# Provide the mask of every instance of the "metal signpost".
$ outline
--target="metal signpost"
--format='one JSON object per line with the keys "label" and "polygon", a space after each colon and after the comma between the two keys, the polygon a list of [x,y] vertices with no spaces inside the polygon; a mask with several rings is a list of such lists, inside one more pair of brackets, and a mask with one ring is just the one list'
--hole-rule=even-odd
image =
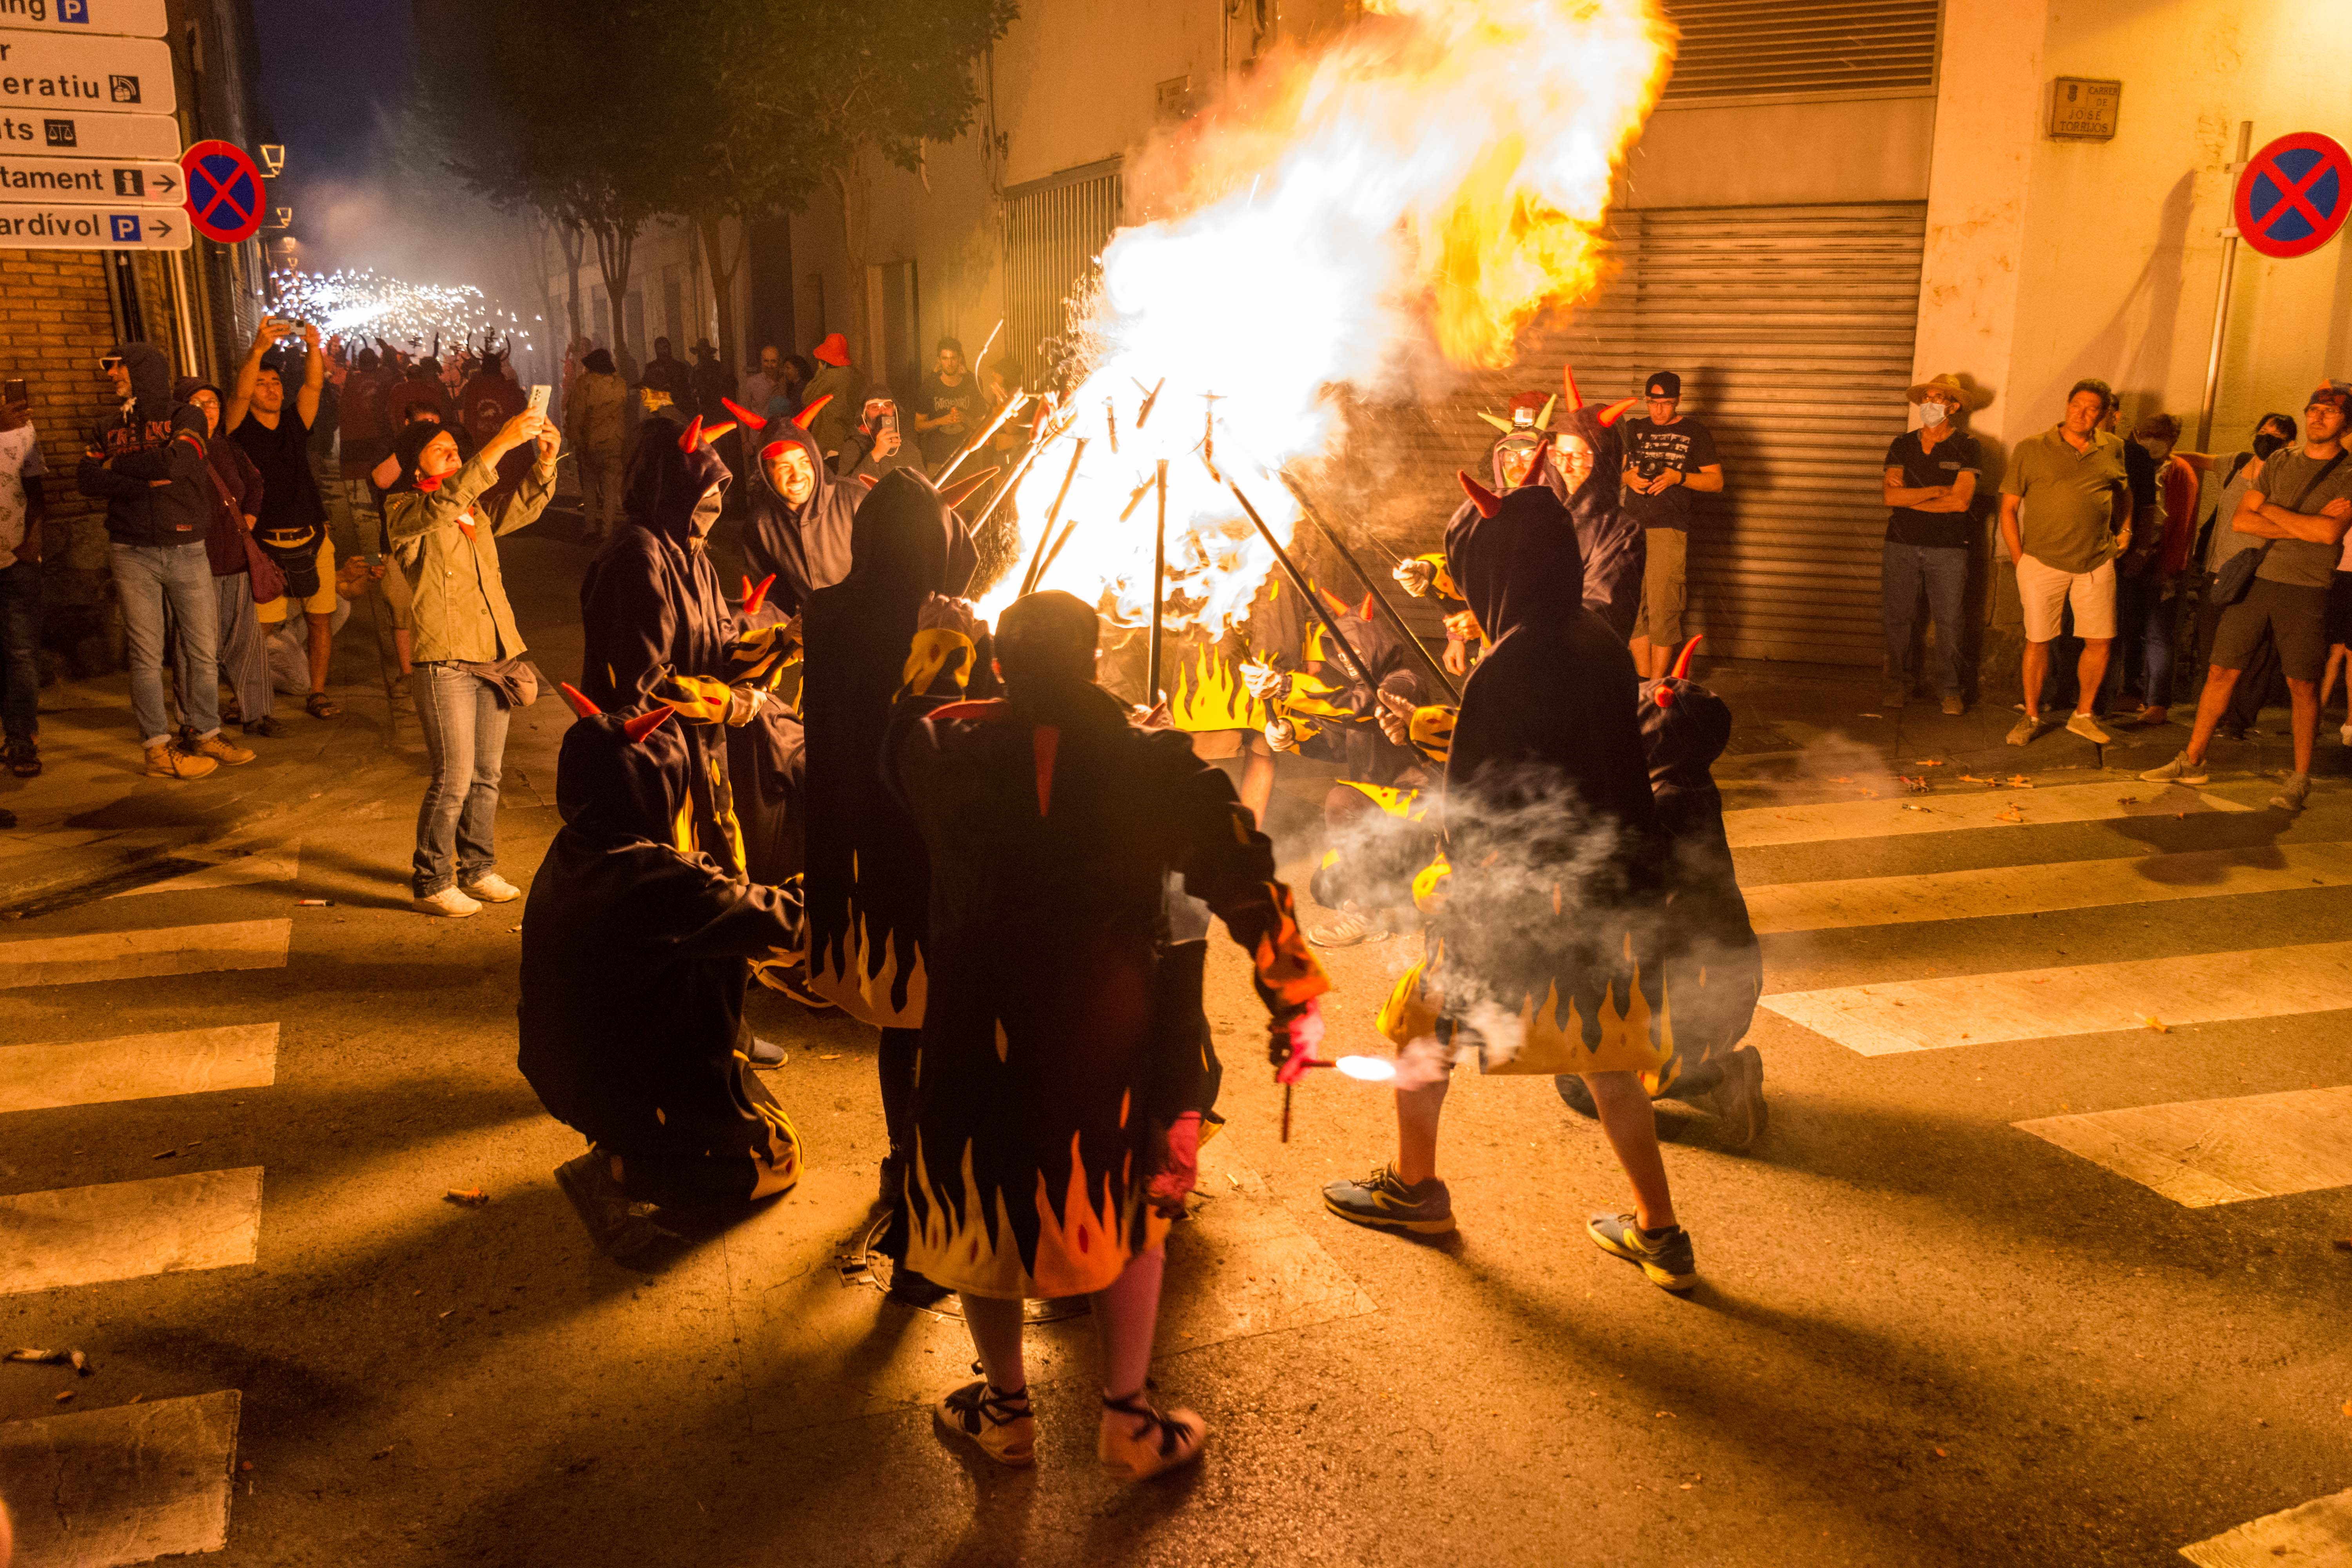
{"label": "metal signpost", "polygon": [[2335,237],[2352,211],[2352,154],[2332,138],[2319,132],[2297,132],[2275,139],[2250,157],[2252,122],[2241,122],[2235,162],[2229,167],[2237,176],[2231,205],[2231,224],[2224,229],[2221,272],[2196,441],[2197,450],[2209,449],[2233,288],[2237,246],[2242,239],[2257,253],[2274,259],[2290,259],[2313,253]]}

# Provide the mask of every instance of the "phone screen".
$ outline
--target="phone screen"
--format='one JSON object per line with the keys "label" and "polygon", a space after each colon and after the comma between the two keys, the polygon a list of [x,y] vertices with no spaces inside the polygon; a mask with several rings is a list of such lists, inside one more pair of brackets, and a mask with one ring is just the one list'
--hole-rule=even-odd
{"label": "phone screen", "polygon": [[546,414],[550,402],[551,389],[549,384],[541,384],[531,386],[529,395],[529,411],[543,417]]}

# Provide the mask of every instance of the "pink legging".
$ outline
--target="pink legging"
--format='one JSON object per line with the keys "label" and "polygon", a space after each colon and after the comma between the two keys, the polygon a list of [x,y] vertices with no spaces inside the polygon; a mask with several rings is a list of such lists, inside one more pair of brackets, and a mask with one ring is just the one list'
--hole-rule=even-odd
{"label": "pink legging", "polygon": [[[1129,1397],[1143,1392],[1150,1361],[1165,1263],[1164,1246],[1134,1256],[1117,1281],[1090,1298],[1104,1357],[1103,1394],[1111,1400]],[[1009,1394],[1026,1390],[1023,1353],[1023,1302],[960,1293],[961,1309],[986,1379],[995,1390]]]}

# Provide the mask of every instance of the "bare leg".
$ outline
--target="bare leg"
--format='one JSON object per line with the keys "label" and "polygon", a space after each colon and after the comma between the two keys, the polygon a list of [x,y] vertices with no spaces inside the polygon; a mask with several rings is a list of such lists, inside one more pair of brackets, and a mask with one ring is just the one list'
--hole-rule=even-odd
{"label": "bare leg", "polygon": [[959,1300],[984,1375],[991,1386],[1006,1394],[1025,1391],[1026,1382],[1023,1353],[1023,1301],[960,1294]]}
{"label": "bare leg", "polygon": [[308,631],[308,647],[311,691],[315,694],[326,691],[331,650],[331,616],[307,613]]}
{"label": "bare leg", "polygon": [[1638,675],[1647,678],[1650,670],[1650,662],[1654,646],[1649,638],[1636,635],[1629,640],[1628,646]]}
{"label": "bare leg", "polygon": [[1093,1310],[1104,1359],[1103,1390],[1106,1399],[1125,1400],[1143,1394],[1150,1363],[1165,1263],[1164,1248],[1159,1247],[1134,1256],[1115,1283],[1093,1295]]}
{"label": "bare leg", "polygon": [[1605,1134],[1635,1191],[1637,1220],[1643,1229],[1654,1231],[1675,1226],[1675,1222],[1666,1174],[1655,1132],[1655,1113],[1636,1073],[1623,1071],[1581,1075],[1595,1102]]}
{"label": "bare leg", "polygon": [[2319,692],[2319,708],[2324,711],[2346,667],[2348,645],[2339,643],[2331,646]]}
{"label": "bare leg", "polygon": [[2106,670],[2113,646],[2113,638],[2086,639],[2078,662],[2078,679],[2080,689],[2076,711],[2081,714],[2089,714]]}
{"label": "bare leg", "polygon": [[1426,1181],[1434,1175],[1439,1121],[1451,1078],[1440,1076],[1433,1083],[1415,1089],[1400,1089],[1395,1092],[1399,1133],[1399,1155],[1396,1167],[1399,1179],[1410,1184]]}
{"label": "bare leg", "polygon": [[2050,661],[2050,643],[2028,641],[2024,649],[2021,670],[2024,710],[2029,719],[2039,719],[2040,699],[2047,678]]}
{"label": "bare leg", "polygon": [[2241,674],[2238,670],[2212,665],[2200,695],[2190,739],[2183,755],[2192,763],[2201,763]]}
{"label": "bare leg", "polygon": [[2290,678],[2287,682],[2290,694],[2294,772],[2306,774],[2311,771],[2320,713],[2316,683],[2306,680],[2298,681]]}
{"label": "bare leg", "polygon": [[1260,826],[1264,826],[1275,781],[1276,762],[1271,752],[1244,748],[1243,775],[1239,792],[1242,802]]}

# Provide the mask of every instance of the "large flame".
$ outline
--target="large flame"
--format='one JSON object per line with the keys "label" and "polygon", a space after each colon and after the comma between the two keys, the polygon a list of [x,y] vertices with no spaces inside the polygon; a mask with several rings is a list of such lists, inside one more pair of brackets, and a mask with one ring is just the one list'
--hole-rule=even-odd
{"label": "large flame", "polygon": [[1271,55],[1236,96],[1145,155],[1139,172],[1166,184],[1154,221],[1119,232],[1102,256],[1102,286],[1081,331],[1089,369],[1060,416],[1064,437],[1040,454],[1017,490],[1022,553],[981,604],[991,616],[1016,595],[1080,437],[1087,440],[1055,533],[1076,524],[1041,583],[1099,600],[1125,625],[1150,619],[1156,498],[1135,495],[1168,460],[1168,625],[1221,630],[1243,618],[1274,557],[1202,459],[1203,439],[1286,544],[1297,509],[1269,470],[1328,449],[1340,435],[1334,387],[1391,385],[1402,357],[1435,350],[1457,366],[1507,364],[1519,330],[1538,313],[1588,298],[1601,279],[1600,233],[1615,173],[1666,79],[1674,34],[1653,0],[1367,0],[1364,18],[1318,48]]}

